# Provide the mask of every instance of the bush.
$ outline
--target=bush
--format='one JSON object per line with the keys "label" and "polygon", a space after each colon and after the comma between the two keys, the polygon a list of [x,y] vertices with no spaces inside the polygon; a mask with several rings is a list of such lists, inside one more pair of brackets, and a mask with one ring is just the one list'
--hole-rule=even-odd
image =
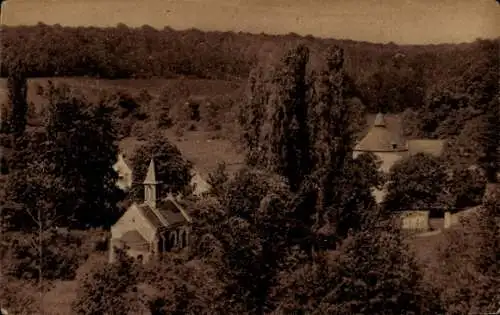
{"label": "bush", "polygon": [[117,250],[118,261],[114,264],[104,264],[91,269],[88,273],[83,275],[77,293],[77,297],[72,306],[73,313],[78,315],[95,314],[140,314],[143,306],[142,297],[138,290],[139,266],[135,264],[132,258],[128,257],[125,252],[121,250]]}
{"label": "bush", "polygon": [[11,314],[39,314],[39,303],[35,299],[37,293],[35,288],[30,284],[12,278],[2,277],[2,284],[0,287],[0,305]]}
{"label": "bush", "polygon": [[130,136],[135,137],[142,141],[148,140],[149,136],[156,130],[157,130],[156,125],[156,123],[151,121],[147,122],[139,121],[133,125],[130,135]]}
{"label": "bush", "polygon": [[164,112],[159,115],[157,125],[160,128],[168,128],[172,127],[173,123],[173,121],[168,112]]}
{"label": "bush", "polygon": [[[72,280],[75,278],[77,269],[80,264],[87,259],[88,254],[84,249],[82,252],[82,238],[68,233],[61,233],[53,230],[43,233],[42,252],[42,274],[44,279],[51,280]],[[39,247],[40,243],[37,235],[33,234],[13,233],[9,235],[9,242],[3,266],[3,273],[14,278],[33,281],[38,279],[39,275],[40,259]]]}

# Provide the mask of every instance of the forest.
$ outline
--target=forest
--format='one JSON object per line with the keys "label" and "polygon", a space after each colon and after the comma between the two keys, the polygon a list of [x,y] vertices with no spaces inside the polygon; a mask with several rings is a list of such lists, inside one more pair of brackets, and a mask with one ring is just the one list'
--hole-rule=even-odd
{"label": "forest", "polygon": [[[407,46],[304,37],[293,34],[277,36],[224,32],[158,30],[150,27],[76,28],[42,25],[3,28],[1,73],[7,80],[8,103],[3,104],[0,137],[3,151],[1,168],[2,274],[0,293],[2,306],[17,314],[459,314],[497,311],[500,280],[499,198],[483,198],[486,185],[498,185],[500,121],[499,116],[499,40],[477,40],[473,43],[420,46]],[[120,251],[118,263],[106,264],[110,228],[130,204],[142,198],[142,181],[150,158],[154,156],[163,190],[187,195],[183,202],[193,216],[191,246],[185,251],[166,252],[160,259],[141,265]],[[391,113],[400,116],[406,138],[449,139],[444,157],[417,155],[401,161],[387,174],[379,173],[377,157],[369,153],[353,158],[353,147],[365,127],[367,113]],[[231,173],[223,162],[207,176],[212,190],[200,198],[189,195],[189,175],[194,166],[165,134],[171,129],[179,134],[202,130],[227,139],[243,153],[245,165]],[[480,206],[478,212],[457,228],[443,232],[430,257],[419,256],[393,214],[414,207],[436,207],[440,209],[460,209]],[[92,93],[55,81],[60,77],[80,77],[116,80],[173,80],[177,82],[152,96],[145,88],[135,94],[125,89]],[[133,189],[126,194],[115,186],[118,176],[112,168],[122,140],[133,137],[143,139],[132,158],[135,176]],[[46,309],[46,296],[63,283],[71,283],[73,292],[66,311]],[[221,93],[196,101],[194,81],[208,86],[212,82],[224,82]],[[389,182],[388,202],[377,205],[370,190]],[[35,87],[39,105],[28,99],[31,78],[46,78],[46,83]]]}

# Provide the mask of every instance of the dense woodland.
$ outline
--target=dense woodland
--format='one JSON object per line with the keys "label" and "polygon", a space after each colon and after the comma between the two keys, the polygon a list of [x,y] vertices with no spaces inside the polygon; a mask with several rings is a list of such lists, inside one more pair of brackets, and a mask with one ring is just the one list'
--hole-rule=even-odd
{"label": "dense woodland", "polygon": [[[2,73],[6,75],[10,102],[2,107],[7,118],[1,125],[2,157],[2,227],[4,232],[1,245],[3,274],[0,296],[12,312],[40,313],[41,304],[32,292],[47,292],[57,281],[77,279],[78,287],[71,313],[77,314],[435,314],[455,314],[496,311],[500,276],[499,199],[482,201],[485,185],[497,182],[499,147],[498,41],[483,40],[461,45],[401,46],[318,39],[310,37],[258,35],[125,27],[102,29],[38,25],[31,27],[4,28]],[[136,174],[144,174],[150,156],[154,156],[164,191],[186,192],[192,165],[160,131],[173,128],[237,131],[237,144],[245,151],[245,166],[235,174],[228,174],[223,164],[208,177],[213,188],[207,196],[184,200],[194,216],[192,247],[186,252],[167,253],[162,259],[142,266],[122,254],[117,264],[96,263],[87,270],[76,272],[93,254],[107,251],[106,232],[133,199],[140,198],[140,184],[127,195],[115,187],[117,176],[111,167],[118,152],[117,142],[140,128],[145,142],[132,158]],[[133,97],[124,91],[87,96],[65,85],[49,83],[37,92],[46,101],[39,112],[27,101],[28,77],[97,76],[104,78],[190,77],[232,81],[247,80],[246,88],[223,99],[213,99],[199,103],[189,100],[189,90],[174,102],[167,90],[156,99],[145,93]],[[378,172],[376,158],[368,153],[353,159],[351,152],[367,112],[403,113],[407,136],[451,139],[445,157],[418,155],[398,163],[387,177]],[[424,264],[414,255],[392,214],[413,207],[465,208],[482,204],[483,208],[470,218],[466,228],[443,232],[445,238],[431,264]],[[388,203],[377,206],[369,189],[390,180]],[[224,125],[221,117],[232,118],[231,126]]]}

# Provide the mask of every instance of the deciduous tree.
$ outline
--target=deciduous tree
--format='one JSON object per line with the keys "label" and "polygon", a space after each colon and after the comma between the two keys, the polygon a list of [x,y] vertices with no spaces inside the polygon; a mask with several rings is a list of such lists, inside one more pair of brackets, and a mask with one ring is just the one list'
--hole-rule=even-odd
{"label": "deciduous tree", "polygon": [[27,79],[25,71],[22,64],[14,69],[10,69],[7,81],[8,93],[12,108],[11,112],[10,123],[9,123],[11,130],[15,137],[20,137],[24,133],[27,122],[28,105],[27,96]]}
{"label": "deciduous tree", "polygon": [[145,144],[139,147],[132,158],[134,186],[133,187],[133,195],[142,199],[142,183],[145,178],[149,164],[151,159],[154,159],[155,163],[157,180],[163,182],[160,186],[160,192],[164,194],[170,192],[175,193],[181,191],[184,186],[188,184],[191,178],[191,172],[192,164],[183,157],[179,149],[169,141],[167,137],[161,132],[153,134]]}
{"label": "deciduous tree", "polygon": [[445,207],[447,189],[448,175],[441,160],[435,157],[421,153],[415,155],[400,161],[392,167],[388,181],[387,194],[384,201],[386,209],[393,210],[424,209]]}

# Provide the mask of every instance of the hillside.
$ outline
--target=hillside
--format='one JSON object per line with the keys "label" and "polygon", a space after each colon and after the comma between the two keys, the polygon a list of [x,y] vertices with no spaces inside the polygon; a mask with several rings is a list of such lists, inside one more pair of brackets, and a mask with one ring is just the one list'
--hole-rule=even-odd
{"label": "hillside", "polygon": [[496,88],[495,73],[490,71],[498,68],[498,40],[478,40],[472,43],[419,46],[413,45],[378,44],[345,40],[315,38],[311,36],[303,37],[293,34],[281,36],[275,35],[222,32],[204,32],[197,30],[178,31],[168,28],[159,30],[146,26],[139,28],[131,28],[123,25],[113,28],[80,27],[76,28],[39,24],[35,26],[4,27],[2,40],[3,60],[1,72],[4,77],[10,70],[26,69],[29,77],[61,77],[84,76],[115,79],[136,78],[176,78],[180,76],[195,78],[235,81],[246,80],[253,66],[274,64],[291,47],[300,43],[308,46],[311,52],[310,70],[319,68],[325,51],[332,45],[339,45],[344,49],[346,58],[345,69],[358,88],[363,102],[371,112],[382,110],[400,112],[407,108],[421,107],[427,95],[437,87],[467,92],[469,80],[487,80],[490,87]]}

